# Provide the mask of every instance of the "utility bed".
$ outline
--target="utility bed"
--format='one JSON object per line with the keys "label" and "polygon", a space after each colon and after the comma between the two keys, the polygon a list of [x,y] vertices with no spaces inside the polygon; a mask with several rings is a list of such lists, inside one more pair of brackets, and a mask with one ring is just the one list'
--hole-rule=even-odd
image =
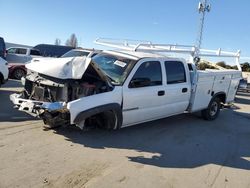
{"label": "utility bed", "polygon": [[236,94],[239,82],[239,81],[242,77],[241,75],[241,71],[233,70],[218,70],[208,69],[210,70],[201,71],[197,71],[197,82],[193,89],[193,95],[191,101],[191,105],[190,112],[193,112],[201,110],[207,107],[212,97],[215,93],[225,93],[227,98],[223,98],[224,103],[230,103],[234,101],[235,94]]}

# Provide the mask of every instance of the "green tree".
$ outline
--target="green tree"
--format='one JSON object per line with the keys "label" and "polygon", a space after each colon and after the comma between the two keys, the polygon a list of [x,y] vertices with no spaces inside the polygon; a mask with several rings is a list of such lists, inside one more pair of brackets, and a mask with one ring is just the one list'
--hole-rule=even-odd
{"label": "green tree", "polygon": [[242,67],[242,71],[245,72],[250,72],[250,64],[247,62],[246,62],[241,65]]}

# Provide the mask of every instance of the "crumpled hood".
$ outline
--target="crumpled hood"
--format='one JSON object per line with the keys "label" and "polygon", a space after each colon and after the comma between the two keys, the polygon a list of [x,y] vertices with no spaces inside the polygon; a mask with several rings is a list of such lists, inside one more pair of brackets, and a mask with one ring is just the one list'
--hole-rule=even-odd
{"label": "crumpled hood", "polygon": [[81,79],[84,73],[89,65],[91,60],[90,58],[86,58],[86,56],[81,56],[83,57],[78,57],[58,58],[37,58],[33,59],[30,63],[26,64],[26,68],[32,71],[33,71],[49,76],[61,79]]}

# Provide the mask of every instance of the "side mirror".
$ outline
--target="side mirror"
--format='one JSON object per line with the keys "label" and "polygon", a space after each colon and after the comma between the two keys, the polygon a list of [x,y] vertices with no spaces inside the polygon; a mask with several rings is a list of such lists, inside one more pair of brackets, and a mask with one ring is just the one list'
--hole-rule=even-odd
{"label": "side mirror", "polygon": [[145,87],[150,86],[151,82],[152,81],[148,78],[137,78],[133,79],[130,81],[129,88],[134,88]]}

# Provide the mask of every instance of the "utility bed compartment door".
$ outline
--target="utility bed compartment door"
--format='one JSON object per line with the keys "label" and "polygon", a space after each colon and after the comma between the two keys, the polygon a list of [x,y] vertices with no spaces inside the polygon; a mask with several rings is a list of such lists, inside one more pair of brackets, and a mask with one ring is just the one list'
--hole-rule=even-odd
{"label": "utility bed compartment door", "polygon": [[228,74],[229,75],[216,75],[215,78],[213,89],[214,94],[215,94],[219,92],[223,92],[227,95],[229,87],[231,80],[232,75]]}
{"label": "utility bed compartment door", "polygon": [[208,108],[207,107],[212,97],[211,94],[213,86],[214,76],[200,76],[202,77],[198,77],[197,85],[195,90],[194,93],[194,97],[192,98],[193,102],[191,111],[193,112],[198,111],[202,109]]}
{"label": "utility bed compartment door", "polygon": [[226,102],[233,102],[238,88],[239,82],[241,78],[241,74],[239,73],[240,74],[236,74],[232,75],[232,79],[230,85],[230,86],[227,97]]}

